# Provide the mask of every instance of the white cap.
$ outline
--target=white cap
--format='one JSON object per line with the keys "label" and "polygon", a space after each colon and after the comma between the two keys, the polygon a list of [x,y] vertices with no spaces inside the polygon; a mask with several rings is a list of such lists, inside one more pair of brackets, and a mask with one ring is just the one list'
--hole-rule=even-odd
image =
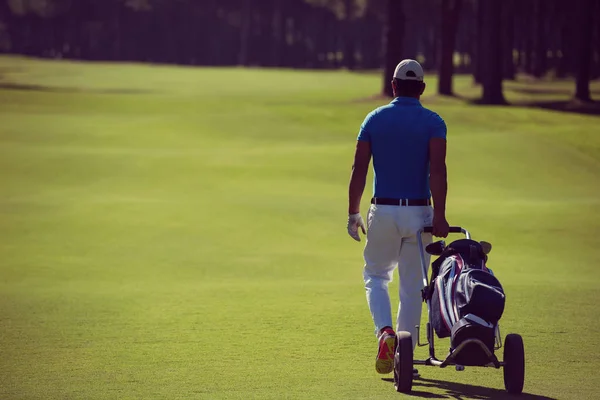
{"label": "white cap", "polygon": [[423,81],[424,76],[424,72],[421,65],[417,61],[410,59],[405,59],[400,62],[397,66],[394,73],[394,79],[406,80]]}

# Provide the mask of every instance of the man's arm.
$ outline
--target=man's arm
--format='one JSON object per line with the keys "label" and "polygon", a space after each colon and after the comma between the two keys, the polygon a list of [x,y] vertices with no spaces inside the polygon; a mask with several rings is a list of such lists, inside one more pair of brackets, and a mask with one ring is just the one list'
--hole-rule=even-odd
{"label": "man's arm", "polygon": [[447,172],[445,159],[446,157],[446,139],[435,137],[429,141],[430,165],[430,187],[433,199],[434,207],[433,230],[433,235],[437,237],[447,237],[449,229],[445,214],[447,190]]}
{"label": "man's arm", "polygon": [[370,142],[361,140],[358,140],[357,142],[349,187],[349,206],[348,211],[349,215],[359,213],[360,209],[361,198],[365,188],[368,169],[371,157],[371,149]]}

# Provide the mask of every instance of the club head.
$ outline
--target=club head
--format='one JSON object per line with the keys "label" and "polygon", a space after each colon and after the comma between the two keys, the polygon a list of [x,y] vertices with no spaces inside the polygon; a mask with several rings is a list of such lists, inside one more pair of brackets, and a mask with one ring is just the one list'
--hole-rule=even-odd
{"label": "club head", "polygon": [[480,244],[482,247],[484,254],[488,255],[491,251],[492,247],[491,243],[484,241],[480,241]]}
{"label": "club head", "polygon": [[438,256],[442,254],[445,248],[445,241],[441,240],[440,241],[434,242],[426,246],[426,252],[431,255]]}

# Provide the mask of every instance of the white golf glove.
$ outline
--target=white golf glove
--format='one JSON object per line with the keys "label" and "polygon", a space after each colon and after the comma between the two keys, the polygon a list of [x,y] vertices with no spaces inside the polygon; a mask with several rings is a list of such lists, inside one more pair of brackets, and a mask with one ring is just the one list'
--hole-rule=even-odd
{"label": "white golf glove", "polygon": [[359,212],[355,214],[350,214],[348,217],[348,222],[347,227],[348,233],[351,237],[357,241],[361,241],[358,230],[360,227],[364,235],[366,234],[366,230],[364,222],[362,217]]}

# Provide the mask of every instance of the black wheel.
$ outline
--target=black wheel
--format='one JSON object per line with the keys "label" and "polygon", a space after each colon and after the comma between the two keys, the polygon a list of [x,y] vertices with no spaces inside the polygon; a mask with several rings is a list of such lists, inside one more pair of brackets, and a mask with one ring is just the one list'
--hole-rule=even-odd
{"label": "black wheel", "polygon": [[399,392],[408,393],[411,391],[413,378],[413,350],[411,334],[408,332],[403,331],[397,333],[397,343],[394,358],[394,383],[395,389]]}
{"label": "black wheel", "polygon": [[523,340],[521,336],[517,334],[507,334],[504,344],[504,381],[506,390],[512,394],[519,394],[523,391],[525,372],[525,358]]}

